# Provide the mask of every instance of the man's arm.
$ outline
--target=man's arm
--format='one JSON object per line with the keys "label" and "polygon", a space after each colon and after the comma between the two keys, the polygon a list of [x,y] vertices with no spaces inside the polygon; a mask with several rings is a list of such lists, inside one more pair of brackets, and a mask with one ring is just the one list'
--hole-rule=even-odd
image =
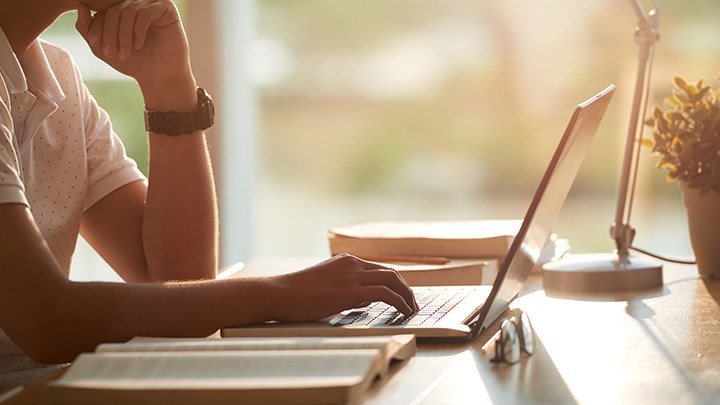
{"label": "man's arm", "polygon": [[[218,265],[218,234],[216,197],[205,136],[201,130],[194,133],[171,137],[164,134],[149,133],[150,156],[149,179],[147,190],[141,183],[129,185],[115,191],[89,209],[83,217],[81,233],[127,281],[187,280],[213,278]],[[136,79],[140,87],[147,108],[156,111],[190,112],[197,108],[196,84],[190,66],[186,38],[175,6],[168,0],[149,2],[122,2],[93,16],[86,7],[80,6],[77,27],[95,54],[116,69]]]}
{"label": "man's arm", "polygon": [[[82,351],[92,351],[98,343],[124,341],[135,336],[207,336],[223,326],[244,325],[269,320],[302,321],[322,318],[369,301],[384,301],[406,314],[418,310],[412,292],[395,271],[349,256],[340,256],[298,272],[274,277],[158,283],[126,283],[72,282],[64,275],[42,235],[28,207],[18,203],[2,203],[0,209],[0,326],[24,352],[40,362],[68,362]],[[202,138],[196,133],[175,141],[150,134],[152,159],[150,190],[138,182],[121,187],[91,207],[83,219],[83,229],[92,241],[109,251],[107,256],[126,270],[127,279],[140,280],[186,277],[173,274],[176,269],[190,269],[187,278],[203,278],[194,271],[214,272],[216,264],[216,246],[205,245],[200,248],[198,263],[184,266],[186,245],[216,244],[216,234],[214,194]],[[143,46],[144,38],[136,44],[131,56],[111,57],[114,66],[138,79],[149,108],[178,108],[196,101],[184,97],[194,85],[182,55],[187,47],[166,52],[182,32],[175,8],[169,1],[145,0],[142,9],[136,9],[131,26],[147,34],[154,21],[160,34],[146,36],[153,46]],[[80,31],[89,40],[93,26],[108,28],[101,23],[107,14],[101,13],[91,19],[86,9],[79,22]],[[195,182],[196,189],[187,190],[185,181],[180,188],[170,174],[179,171]],[[184,171],[180,157],[191,159],[197,166]],[[184,217],[189,213],[205,217],[197,221]],[[168,89],[177,89],[176,99],[168,100],[164,96],[173,94]],[[101,40],[93,45],[95,52],[103,49]],[[183,191],[203,196],[195,201]],[[175,208],[186,197],[190,204]],[[186,227],[205,227],[185,233]],[[179,216],[188,222],[175,224]],[[173,225],[185,228],[175,233]],[[166,66],[158,68],[155,64],[158,60]],[[140,4],[127,0],[122,5]],[[193,178],[192,171],[202,179]],[[204,241],[196,244],[195,237]]]}
{"label": "man's arm", "polygon": [[[217,268],[217,217],[214,192],[209,165],[173,165],[161,160],[172,160],[176,154],[182,154],[186,157],[193,152],[200,153],[204,148],[186,147],[187,151],[179,151],[181,140],[167,139],[168,146],[151,146],[151,171],[149,188],[141,181],[133,182],[114,191],[90,207],[82,216],[81,233],[101,256],[127,281],[141,282],[170,280],[213,279]],[[158,139],[151,136],[151,145],[163,142],[163,138]],[[179,166],[174,172],[162,167]],[[196,141],[205,142],[199,136]]]}
{"label": "man's arm", "polygon": [[0,325],[12,340],[27,354],[39,362],[48,363],[68,362],[81,352],[93,350],[99,343],[125,341],[135,336],[196,337],[207,336],[223,326],[245,325],[269,320],[302,321],[318,319],[361,304],[367,301],[385,301],[407,315],[417,309],[412,293],[396,272],[350,256],[339,256],[302,271],[274,277],[163,283],[128,283],[72,282],[65,277],[44,240],[28,208],[20,204],[0,204],[0,279]]}

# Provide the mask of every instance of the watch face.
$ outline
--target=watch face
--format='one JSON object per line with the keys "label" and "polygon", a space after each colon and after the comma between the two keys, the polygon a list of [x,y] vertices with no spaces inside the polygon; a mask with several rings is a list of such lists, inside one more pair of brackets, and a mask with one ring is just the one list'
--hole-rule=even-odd
{"label": "watch face", "polygon": [[198,128],[203,130],[208,128],[214,124],[214,118],[215,112],[214,103],[211,97],[205,89],[198,87],[197,91],[199,107],[196,116],[198,120],[197,124]]}
{"label": "watch face", "polygon": [[212,103],[212,98],[206,90],[200,87],[198,87],[197,92],[198,98],[200,103],[202,103],[202,100],[206,100]]}

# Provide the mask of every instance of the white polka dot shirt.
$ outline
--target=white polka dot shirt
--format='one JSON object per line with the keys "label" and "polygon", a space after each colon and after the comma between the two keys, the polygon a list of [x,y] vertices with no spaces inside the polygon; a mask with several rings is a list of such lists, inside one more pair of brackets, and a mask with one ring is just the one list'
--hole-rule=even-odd
{"label": "white polka dot shirt", "polygon": [[[71,58],[64,50],[45,42],[35,41],[19,62],[1,29],[0,31],[0,203],[20,203],[29,207],[49,247],[63,270],[68,274],[79,231],[81,215],[88,208],[114,190],[131,182],[146,180],[133,161],[126,156],[123,145],[112,129],[107,113],[99,107],[85,86],[77,68]],[[0,387],[25,384],[42,376],[47,370],[24,355],[0,328]]]}

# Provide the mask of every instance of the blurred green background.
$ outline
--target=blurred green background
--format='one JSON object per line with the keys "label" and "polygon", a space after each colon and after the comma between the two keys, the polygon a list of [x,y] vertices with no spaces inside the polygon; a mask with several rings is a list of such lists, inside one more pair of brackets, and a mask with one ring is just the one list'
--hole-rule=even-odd
{"label": "blurred green background", "polygon": [[[613,246],[607,232],[612,222],[637,64],[637,48],[632,37],[637,21],[627,0],[541,1],[429,0],[343,1],[334,0],[257,0],[256,5],[255,35],[249,65],[258,95],[258,201],[255,255],[326,255],[325,229],[369,220],[450,220],[521,217],[575,105],[613,82],[619,87],[557,226],[559,236],[569,238],[574,251],[610,251]],[[720,2],[713,0],[659,1],[663,13],[653,66],[651,104],[660,102],[671,89],[671,78],[678,73],[691,80],[717,78],[720,67]],[[669,254],[690,255],[684,214],[676,187],[666,182],[649,151],[643,149],[639,185],[631,222],[638,228],[637,244]],[[128,150],[144,171],[147,167],[146,142],[141,121],[142,99],[132,81],[89,74],[87,83],[102,106],[107,109]],[[66,15],[45,34],[51,40],[73,36],[74,15]]]}

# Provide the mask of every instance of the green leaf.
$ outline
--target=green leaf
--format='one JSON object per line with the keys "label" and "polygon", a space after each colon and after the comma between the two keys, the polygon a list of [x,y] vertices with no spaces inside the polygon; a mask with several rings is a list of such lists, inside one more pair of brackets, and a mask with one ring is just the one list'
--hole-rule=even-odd
{"label": "green leaf", "polygon": [[664,103],[671,107],[679,108],[682,106],[681,105],[675,97],[671,96],[667,96],[664,100]]}
{"label": "green leaf", "polygon": [[686,81],[680,76],[675,76],[673,79],[676,86],[684,91],[688,88],[688,85]]}
{"label": "green leaf", "polygon": [[654,142],[651,140],[646,138],[643,138],[638,142],[644,147],[652,148],[654,146]]}
{"label": "green leaf", "polygon": [[653,111],[653,117],[657,120],[662,120],[664,116],[663,110],[660,107],[656,106]]}
{"label": "green leaf", "polygon": [[683,104],[690,104],[690,101],[687,95],[679,92],[678,92],[674,94],[674,98]]}
{"label": "green leaf", "polygon": [[698,93],[695,95],[695,99],[698,100],[699,100],[706,96],[708,93],[710,89],[709,87],[705,87],[701,89],[700,89]]}
{"label": "green leaf", "polygon": [[672,111],[666,114],[669,121],[677,122],[680,121],[686,121],[686,120],[682,113],[676,111]]}

